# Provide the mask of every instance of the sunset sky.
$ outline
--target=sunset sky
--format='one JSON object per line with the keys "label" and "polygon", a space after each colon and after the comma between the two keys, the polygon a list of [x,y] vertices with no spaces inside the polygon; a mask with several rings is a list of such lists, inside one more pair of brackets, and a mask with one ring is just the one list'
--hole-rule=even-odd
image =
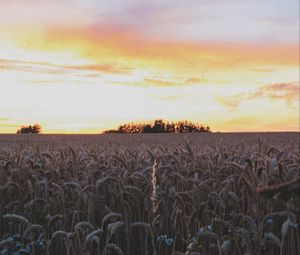
{"label": "sunset sky", "polygon": [[256,0],[250,1],[230,0],[73,0],[0,0],[0,133],[15,133],[19,126],[40,123],[45,133],[99,133],[105,129],[114,128],[126,122],[147,122],[159,118],[167,120],[178,120],[185,119],[209,125],[213,131],[299,131],[299,0]]}

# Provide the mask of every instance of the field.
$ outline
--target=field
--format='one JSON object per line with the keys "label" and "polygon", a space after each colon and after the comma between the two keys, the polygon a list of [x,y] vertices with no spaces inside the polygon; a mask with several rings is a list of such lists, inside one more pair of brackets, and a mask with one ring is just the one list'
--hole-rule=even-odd
{"label": "field", "polygon": [[162,134],[102,135],[0,135],[0,254],[107,255],[111,254],[122,255],[163,255],[174,254],[199,255],[264,254],[293,255],[300,254],[299,226],[300,218],[300,166],[299,133],[224,133],[208,134]]}

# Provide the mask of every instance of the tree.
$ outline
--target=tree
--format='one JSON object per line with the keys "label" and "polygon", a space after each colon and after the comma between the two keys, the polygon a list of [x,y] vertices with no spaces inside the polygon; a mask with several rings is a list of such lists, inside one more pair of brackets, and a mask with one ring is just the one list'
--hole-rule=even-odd
{"label": "tree", "polygon": [[40,134],[42,132],[42,128],[41,125],[37,124],[33,124],[35,125],[23,126],[17,131],[17,134],[30,134],[28,133],[35,134]]}
{"label": "tree", "polygon": [[152,128],[150,124],[146,124],[146,126],[145,124],[142,130],[142,133],[152,133]]}
{"label": "tree", "polygon": [[162,119],[158,119],[160,120],[155,120],[153,127],[152,126],[153,133],[164,133],[165,131],[165,124]]}
{"label": "tree", "polygon": [[156,119],[152,125],[150,124],[130,123],[121,125],[118,129],[112,130],[107,130],[103,132],[107,134],[110,133],[184,133],[205,132],[211,132],[210,127],[208,126],[206,127],[201,124],[194,123],[190,121],[184,120],[186,121],[169,122],[165,122],[161,119]]}
{"label": "tree", "polygon": [[173,123],[169,123],[169,121],[166,125],[165,130],[166,133],[175,133],[175,124]]}

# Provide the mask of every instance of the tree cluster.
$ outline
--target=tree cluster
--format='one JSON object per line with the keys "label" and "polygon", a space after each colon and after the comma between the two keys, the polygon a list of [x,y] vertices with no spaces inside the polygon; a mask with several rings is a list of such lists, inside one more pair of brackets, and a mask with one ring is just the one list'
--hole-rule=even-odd
{"label": "tree cluster", "polygon": [[33,134],[37,134],[41,133],[42,129],[41,125],[37,124],[33,125],[25,126],[22,126],[17,132],[17,134],[28,134],[32,133]]}
{"label": "tree cluster", "polygon": [[115,129],[104,131],[105,134],[112,133],[182,133],[205,132],[211,132],[210,127],[188,121],[168,122],[164,122],[163,120],[159,119],[160,120],[155,120],[153,124],[128,123],[128,124],[121,125],[118,129]]}

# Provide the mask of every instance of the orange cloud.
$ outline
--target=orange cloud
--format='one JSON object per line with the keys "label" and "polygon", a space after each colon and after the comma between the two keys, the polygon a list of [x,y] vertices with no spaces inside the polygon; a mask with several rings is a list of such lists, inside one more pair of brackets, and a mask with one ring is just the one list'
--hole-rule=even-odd
{"label": "orange cloud", "polygon": [[123,82],[125,81],[120,82],[116,82],[116,84],[123,85],[133,86],[144,87],[150,87],[150,86],[163,88],[164,87],[182,87],[187,85],[190,86],[198,85],[203,82],[207,82],[207,80],[205,79],[192,78],[188,79],[181,79],[177,77],[172,77],[168,79],[161,79],[154,76],[150,78],[145,78],[141,80],[134,82]]}
{"label": "orange cloud", "polygon": [[299,82],[294,82],[296,83],[280,83],[269,85],[263,86],[259,91],[261,95],[266,96],[273,99],[281,99],[286,100],[289,104],[290,102],[299,100],[300,86]]}
{"label": "orange cloud", "polygon": [[0,69],[20,71],[41,72],[55,74],[63,74],[69,71],[77,71],[75,70],[84,71],[89,71],[105,73],[118,74],[128,74],[131,68],[125,67],[119,67],[115,65],[107,64],[83,65],[61,65],[50,63],[43,62],[25,61],[14,60],[0,59]]}
{"label": "orange cloud", "polygon": [[222,104],[232,110],[236,109],[242,101],[259,98],[263,97],[268,98],[274,99],[285,100],[289,106],[290,106],[293,101],[299,101],[299,96],[300,88],[299,81],[294,83],[280,83],[262,86],[252,93],[242,93],[231,96],[226,97],[222,96],[216,96],[217,100]]}
{"label": "orange cloud", "polygon": [[242,100],[245,100],[245,95],[243,94],[237,94],[239,95],[227,96],[216,96],[217,100],[223,105],[232,110],[236,109],[238,107]]}
{"label": "orange cloud", "polygon": [[67,70],[83,70],[99,72],[117,74],[128,74],[130,70],[130,68],[122,67],[119,68],[119,67],[109,64],[99,64],[95,65],[76,65],[78,66],[73,65],[67,66],[69,65],[61,66],[57,66]]}
{"label": "orange cloud", "polygon": [[298,45],[277,45],[253,43],[217,43],[195,42],[163,41],[148,37],[128,28],[106,24],[96,24],[98,25],[79,27],[49,28],[43,34],[37,33],[28,37],[20,42],[25,48],[55,51],[60,51],[65,50],[74,51],[97,63],[102,61],[115,62],[137,67],[151,67],[176,70],[197,70],[202,72],[213,69],[216,70],[226,70],[234,68],[239,68],[252,67],[257,65],[286,66],[297,66],[299,63],[299,49]]}
{"label": "orange cloud", "polygon": [[145,83],[147,85],[152,85],[160,87],[163,87],[176,86],[180,84],[174,82],[163,80],[153,79],[147,78],[145,79],[144,79],[143,83]]}
{"label": "orange cloud", "polygon": [[297,83],[280,83],[269,85],[264,86],[261,88],[262,90],[271,92],[276,93],[280,92],[278,93],[290,94],[294,96],[299,92],[299,82]]}
{"label": "orange cloud", "polygon": [[194,78],[189,78],[184,82],[189,85],[195,84],[199,84],[205,82],[209,81],[208,80],[204,78],[198,78],[192,77]]}

